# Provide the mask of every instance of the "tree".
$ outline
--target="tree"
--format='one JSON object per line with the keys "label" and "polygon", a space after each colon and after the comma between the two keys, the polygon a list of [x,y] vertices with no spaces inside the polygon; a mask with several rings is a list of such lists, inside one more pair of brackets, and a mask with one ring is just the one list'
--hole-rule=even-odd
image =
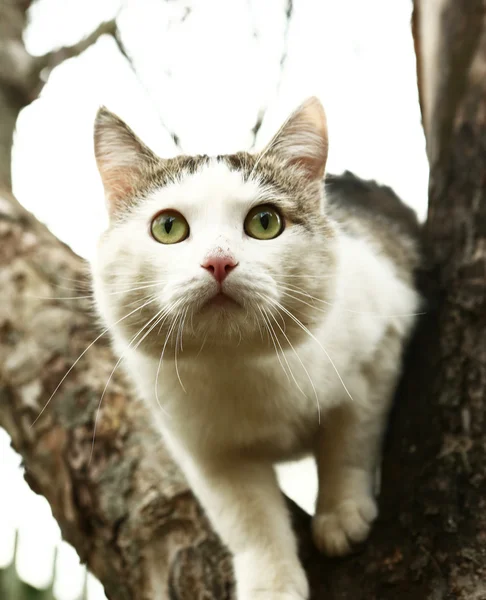
{"label": "tree", "polygon": [[[486,6],[479,0],[446,0],[434,3],[416,0],[413,23],[421,104],[431,171],[428,221],[423,232],[430,262],[422,278],[430,303],[410,350],[386,445],[380,518],[370,539],[357,555],[340,561],[328,561],[319,555],[311,543],[308,516],[289,502],[314,598],[366,600],[486,599],[486,77]],[[117,36],[116,22],[105,23],[79,44],[36,58],[28,54],[21,39],[30,0],[0,2],[0,361],[0,425],[10,433],[13,446],[23,456],[29,485],[47,498],[64,535],[103,584],[109,597],[118,600],[232,598],[231,559],[213,532],[179,472],[151,429],[142,407],[119,375],[114,375],[98,418],[96,445],[91,442],[97,406],[115,361],[103,337],[76,363],[76,359],[98,334],[88,301],[81,299],[69,303],[55,298],[62,277],[85,281],[85,264],[20,205],[11,192],[10,162],[13,132],[19,111],[38,96],[47,72],[68,57],[79,54],[102,34]],[[57,401],[30,427],[60,381]]]}

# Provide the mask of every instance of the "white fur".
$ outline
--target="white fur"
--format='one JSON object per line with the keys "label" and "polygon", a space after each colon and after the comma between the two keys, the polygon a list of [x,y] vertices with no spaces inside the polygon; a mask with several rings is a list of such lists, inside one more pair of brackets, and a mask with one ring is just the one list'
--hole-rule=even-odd
{"label": "white fur", "polygon": [[[391,263],[364,241],[349,237],[339,230],[332,244],[338,265],[329,273],[320,259],[319,248],[300,227],[289,225],[282,235],[271,241],[260,241],[246,237],[241,226],[250,208],[265,201],[265,193],[255,180],[244,183],[240,173],[229,170],[224,164],[213,162],[196,173],[153,193],[102,239],[97,263],[93,267],[97,303],[108,327],[115,323],[123,296],[113,295],[105,281],[108,272],[114,273],[119,287],[135,284],[131,274],[151,272],[151,278],[160,277],[157,306],[161,308],[181,298],[195,306],[194,323],[187,321],[182,340],[183,351],[168,343],[163,360],[129,347],[130,338],[121,326],[115,326],[113,334],[118,352],[124,355],[128,371],[153,414],[154,420],[213,524],[234,555],[238,600],[307,600],[308,585],[296,553],[296,545],[273,469],[273,463],[311,452],[317,456],[320,486],[313,531],[317,545],[331,555],[349,552],[351,542],[363,541],[377,512],[372,490],[380,439],[399,369],[402,346],[413,322],[418,303],[417,293],[398,278]],[[298,336],[299,330],[287,315],[280,320],[296,350],[294,352],[276,327],[286,357],[264,350],[258,326],[263,323],[257,306],[272,307],[259,294],[267,295],[289,307],[289,303],[274,282],[283,281],[299,285],[317,296],[322,283],[331,281],[332,296],[315,305],[308,325],[312,335]],[[199,314],[200,303],[215,294],[215,281],[201,265],[208,253],[228,253],[239,263],[224,282],[225,292],[244,303],[252,317],[217,308]],[[160,245],[147,234],[151,217],[164,207],[181,211],[191,227],[190,237],[180,244]],[[358,366],[379,356],[376,378],[367,376]],[[292,263],[307,279],[283,278]],[[129,250],[130,259],[118,260],[119,253]],[[281,362],[293,372],[285,375]],[[209,340],[200,352],[206,334]],[[161,347],[168,332],[164,330]]]}

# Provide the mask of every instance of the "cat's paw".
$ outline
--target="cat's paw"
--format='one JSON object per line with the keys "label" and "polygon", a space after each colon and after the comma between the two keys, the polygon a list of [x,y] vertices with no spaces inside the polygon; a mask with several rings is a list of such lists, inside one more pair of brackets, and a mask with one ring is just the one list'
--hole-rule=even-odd
{"label": "cat's paw", "polygon": [[237,600],[308,600],[309,596],[309,585],[304,571],[300,565],[294,564],[265,565],[263,560],[259,569],[253,569],[251,573],[247,571],[246,574],[237,568],[236,572],[237,586]]}
{"label": "cat's paw", "polygon": [[289,585],[279,585],[274,589],[272,588],[266,583],[260,586],[255,586],[238,595],[238,600],[308,600],[309,596],[309,587],[305,575],[302,573],[298,580]]}
{"label": "cat's paw", "polygon": [[364,494],[362,497],[346,500],[337,505],[332,511],[316,514],[313,520],[312,529],[314,541],[319,550],[329,556],[344,556],[352,551],[352,545],[363,541],[367,538],[372,524],[378,513],[376,502],[373,498]]}

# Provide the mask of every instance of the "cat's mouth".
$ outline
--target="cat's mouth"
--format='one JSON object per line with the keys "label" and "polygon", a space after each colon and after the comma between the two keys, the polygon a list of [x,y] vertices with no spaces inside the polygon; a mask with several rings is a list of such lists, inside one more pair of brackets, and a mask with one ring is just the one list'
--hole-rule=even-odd
{"label": "cat's mouth", "polygon": [[219,307],[226,308],[237,307],[241,307],[241,304],[221,290],[205,302],[204,307]]}

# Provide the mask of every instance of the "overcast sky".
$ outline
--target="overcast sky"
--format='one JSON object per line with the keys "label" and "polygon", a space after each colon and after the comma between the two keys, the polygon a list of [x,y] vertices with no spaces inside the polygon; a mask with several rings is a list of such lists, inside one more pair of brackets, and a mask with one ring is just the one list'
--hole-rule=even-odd
{"label": "overcast sky", "polygon": [[[346,169],[392,186],[423,218],[426,211],[428,171],[415,82],[415,62],[410,27],[412,0],[296,0],[287,35],[285,13],[288,0],[127,0],[121,4],[119,0],[40,0],[32,11],[32,21],[24,39],[29,51],[38,55],[58,46],[74,43],[101,21],[120,11],[118,19],[124,41],[137,71],[136,76],[110,37],[105,37],[80,57],[66,62],[54,71],[40,98],[20,114],[15,141],[13,167],[14,191],[19,200],[86,259],[93,256],[97,237],[106,225],[102,188],[95,166],[92,147],[92,122],[101,103],[120,115],[160,156],[173,156],[176,150],[166,127],[178,135],[184,153],[220,154],[250,148],[253,142],[251,130],[261,109],[268,108],[256,147],[261,149],[294,107],[312,93],[320,98],[327,112],[330,138],[329,171],[337,174]],[[9,451],[7,437],[0,432],[0,477],[9,493],[0,495],[0,564],[9,558],[12,524],[22,529],[19,569],[23,577],[40,586],[49,579],[51,550],[59,537],[46,502],[30,493],[20,478],[19,459]],[[288,468],[281,477],[286,491],[311,511],[316,481],[311,463]],[[73,600],[82,583],[74,552],[64,549],[57,590],[60,600]],[[100,591],[93,588],[91,598],[100,598]],[[282,55],[288,54],[281,71]]]}

